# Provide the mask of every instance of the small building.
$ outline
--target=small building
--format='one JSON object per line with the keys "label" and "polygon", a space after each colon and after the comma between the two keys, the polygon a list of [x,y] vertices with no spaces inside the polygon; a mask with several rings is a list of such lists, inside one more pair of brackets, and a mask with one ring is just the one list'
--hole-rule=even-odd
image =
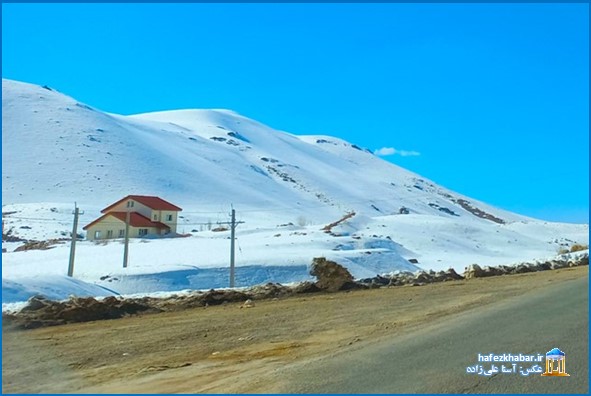
{"label": "small building", "polygon": [[177,228],[178,212],[183,210],[179,207],[156,196],[129,195],[114,203],[101,211],[102,216],[82,228],[87,231],[87,240],[100,240],[125,237],[126,221],[128,211],[129,213],[129,237],[134,238],[143,237],[147,235],[157,235],[176,234]]}

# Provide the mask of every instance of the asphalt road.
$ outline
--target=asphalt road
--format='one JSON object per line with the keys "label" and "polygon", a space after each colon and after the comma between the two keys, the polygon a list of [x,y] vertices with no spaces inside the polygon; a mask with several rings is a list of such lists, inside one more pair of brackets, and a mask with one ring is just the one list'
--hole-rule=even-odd
{"label": "asphalt road", "polygon": [[[589,393],[588,304],[588,274],[583,278],[557,284],[550,283],[547,288],[536,291],[486,307],[466,312],[428,327],[365,347],[316,360],[284,372],[286,387],[281,391],[290,393]],[[522,375],[518,373],[498,373],[489,377],[466,372],[466,367],[478,364],[478,353],[544,354],[556,346],[566,354],[566,370],[571,377],[543,377],[539,374]],[[534,364],[516,364],[525,370]],[[479,363],[489,368],[491,363]],[[543,360],[539,366],[546,367]]]}

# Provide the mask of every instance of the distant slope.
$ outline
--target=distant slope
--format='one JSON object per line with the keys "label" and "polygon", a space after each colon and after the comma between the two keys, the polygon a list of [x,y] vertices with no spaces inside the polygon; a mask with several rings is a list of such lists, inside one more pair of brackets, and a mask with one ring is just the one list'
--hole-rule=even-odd
{"label": "distant slope", "polygon": [[[337,138],[322,136],[297,136],[276,130],[228,110],[179,110],[128,116],[107,114],[49,88],[3,79],[2,175],[4,204],[35,202],[81,202],[87,205],[105,205],[127,194],[160,195],[181,205],[198,208],[227,207],[232,203],[243,208],[261,208],[294,211],[324,222],[351,210],[372,215],[397,214],[402,206],[412,213],[473,218],[478,212],[509,223],[525,218],[464,197],[373,155],[368,151]],[[477,213],[463,202],[478,208]]]}

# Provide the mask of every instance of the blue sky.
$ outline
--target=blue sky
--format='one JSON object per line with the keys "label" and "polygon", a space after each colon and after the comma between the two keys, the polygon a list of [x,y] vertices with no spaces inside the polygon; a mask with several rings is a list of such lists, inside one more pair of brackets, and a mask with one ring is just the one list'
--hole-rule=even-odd
{"label": "blue sky", "polygon": [[281,130],[297,134],[324,134],[337,136],[364,147],[393,154],[384,158],[458,192],[503,208],[541,219],[589,223],[589,4],[188,4],[2,4],[2,77],[50,86],[102,110],[123,114],[185,108],[228,108]]}

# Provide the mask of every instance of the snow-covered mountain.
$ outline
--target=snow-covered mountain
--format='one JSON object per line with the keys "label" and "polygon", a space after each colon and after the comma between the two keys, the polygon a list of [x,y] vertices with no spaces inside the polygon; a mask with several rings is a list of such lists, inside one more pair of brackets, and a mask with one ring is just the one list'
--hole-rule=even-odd
{"label": "snow-covered mountain", "polygon": [[[276,130],[228,110],[181,110],[125,116],[104,113],[51,89],[3,79],[2,190],[3,204],[41,202],[73,202],[103,206],[131,193],[161,196],[184,207],[191,207],[198,211],[227,209],[233,203],[239,210],[272,209],[302,214],[319,224],[352,209],[372,216],[398,213],[401,206],[408,207],[411,213],[450,216],[445,207],[459,216],[474,216],[456,202],[466,198],[438,186],[432,182],[381,159],[355,145],[336,138],[324,136],[297,136]],[[506,221],[525,220],[521,217],[475,201],[476,206]]]}
{"label": "snow-covered mountain", "polygon": [[[221,245],[217,254],[207,247],[215,240],[225,241],[228,236],[209,233],[202,224],[225,220],[232,204],[244,224],[239,227],[238,239],[244,241],[242,261],[237,265],[267,268],[264,276],[249,278],[243,283],[275,279],[270,265],[291,266],[305,270],[313,255],[339,256],[359,275],[384,271],[415,268],[406,259],[418,257],[421,268],[461,267],[468,263],[498,264],[553,254],[561,244],[588,241],[588,225],[551,224],[521,216],[463,196],[373,155],[371,151],[331,136],[298,136],[274,129],[228,110],[180,110],[125,116],[105,113],[50,88],[2,79],[2,199],[5,224],[21,237],[43,239],[68,234],[72,224],[71,208],[74,201],[85,211],[81,226],[97,217],[101,209],[129,194],[157,195],[183,208],[179,232],[193,232],[193,237],[182,240],[157,240],[145,245],[138,254],[151,263],[141,273],[156,273],[170,265],[198,268],[223,268],[227,262],[227,249]],[[24,257],[45,262],[45,272],[63,274],[62,260],[67,260],[66,245],[49,251],[3,254],[3,277],[20,276],[27,271],[45,274],[26,266]],[[100,277],[119,272],[119,253],[113,244],[101,247],[103,263],[97,267],[84,253],[99,248],[90,242],[82,242],[78,259],[86,281],[100,283]],[[335,236],[328,235],[319,229],[353,211],[355,216],[335,228]],[[188,287],[196,285],[209,287],[207,282],[187,282]],[[298,276],[281,277],[281,281],[298,280]],[[138,260],[136,268],[148,264]],[[127,290],[142,291],[140,286]],[[157,252],[170,249],[168,255]],[[404,207],[409,214],[399,214]]]}

